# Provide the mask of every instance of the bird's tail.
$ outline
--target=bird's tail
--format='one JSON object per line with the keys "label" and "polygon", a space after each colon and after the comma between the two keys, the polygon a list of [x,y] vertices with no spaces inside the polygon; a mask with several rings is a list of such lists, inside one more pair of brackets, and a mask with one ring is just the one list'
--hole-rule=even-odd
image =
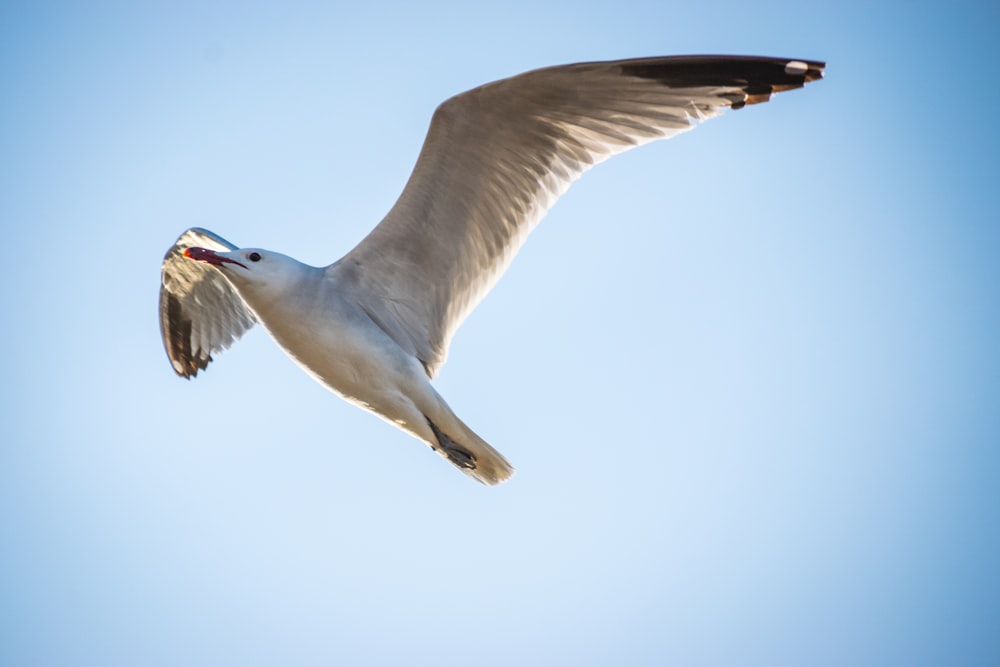
{"label": "bird's tail", "polygon": [[504,482],[514,474],[514,467],[496,450],[455,417],[451,415],[451,424],[446,432],[428,417],[427,421],[437,440],[437,446],[431,445],[435,450],[463,472],[480,482],[491,486]]}

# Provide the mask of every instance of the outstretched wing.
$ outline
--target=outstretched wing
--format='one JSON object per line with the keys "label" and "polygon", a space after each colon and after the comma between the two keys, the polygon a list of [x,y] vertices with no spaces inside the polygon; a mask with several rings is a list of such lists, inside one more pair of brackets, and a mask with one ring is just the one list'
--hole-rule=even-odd
{"label": "outstretched wing", "polygon": [[417,163],[399,200],[380,224],[343,259],[329,267],[343,285],[356,287],[357,297],[370,316],[405,349],[420,359],[431,377],[445,361],[449,340],[464,319],[501,276],[528,234],[558,197],[587,169],[613,155],[657,139],[672,137],[727,109],[766,101],[771,93],[796,88],[821,77],[825,63],[775,58],[715,56],[686,56],[588,63],[541,69],[476,88],[445,101],[436,111]]}
{"label": "outstretched wing", "polygon": [[184,258],[183,251],[190,247],[202,247],[220,251],[234,250],[238,247],[205,229],[193,228],[184,232],[164,256],[161,273],[160,306],[160,327],[165,350],[176,373],[180,376],[188,378],[195,376],[213,360],[211,355],[227,348],[255,323],[255,317],[232,287],[218,271],[207,264]]}

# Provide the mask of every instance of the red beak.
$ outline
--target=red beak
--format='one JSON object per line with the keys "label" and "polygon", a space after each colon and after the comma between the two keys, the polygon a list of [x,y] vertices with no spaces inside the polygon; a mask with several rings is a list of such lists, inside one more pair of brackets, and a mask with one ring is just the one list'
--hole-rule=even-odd
{"label": "red beak", "polygon": [[224,263],[232,263],[240,266],[246,270],[246,266],[235,260],[218,255],[214,250],[198,247],[190,247],[184,250],[183,255],[188,258],[193,260],[205,262],[216,266],[220,266]]}

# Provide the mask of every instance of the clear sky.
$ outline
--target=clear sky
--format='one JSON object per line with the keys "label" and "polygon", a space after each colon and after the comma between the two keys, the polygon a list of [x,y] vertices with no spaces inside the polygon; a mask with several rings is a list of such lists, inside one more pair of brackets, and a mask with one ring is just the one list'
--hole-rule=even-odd
{"label": "clear sky", "polygon": [[[997,130],[1000,8],[991,2],[502,2],[479,3],[168,2],[5,3],[0,11],[0,288],[4,377],[0,419],[0,664],[13,666],[324,665],[996,665],[1000,660],[1000,236]],[[158,339],[157,298],[161,254],[187,226],[204,226],[241,245],[272,248],[314,264],[328,264],[354,245],[388,210],[406,181],[436,103],[470,87],[536,67],[587,60],[685,53],[757,54],[828,60],[827,79],[610,161],[585,175],[553,209],[498,286],[460,330],[436,386],[460,416],[519,468],[511,483],[492,489],[475,484],[403,433],[343,402],[301,373],[260,330],[253,331],[192,382],[175,378]]]}

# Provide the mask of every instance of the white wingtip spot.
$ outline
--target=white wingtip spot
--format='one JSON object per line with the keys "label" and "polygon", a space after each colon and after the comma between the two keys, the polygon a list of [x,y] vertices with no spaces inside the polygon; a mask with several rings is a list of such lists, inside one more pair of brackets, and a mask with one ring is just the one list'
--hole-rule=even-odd
{"label": "white wingtip spot", "polygon": [[808,71],[808,67],[807,63],[801,61],[793,60],[785,64],[785,73],[789,75],[803,75]]}

